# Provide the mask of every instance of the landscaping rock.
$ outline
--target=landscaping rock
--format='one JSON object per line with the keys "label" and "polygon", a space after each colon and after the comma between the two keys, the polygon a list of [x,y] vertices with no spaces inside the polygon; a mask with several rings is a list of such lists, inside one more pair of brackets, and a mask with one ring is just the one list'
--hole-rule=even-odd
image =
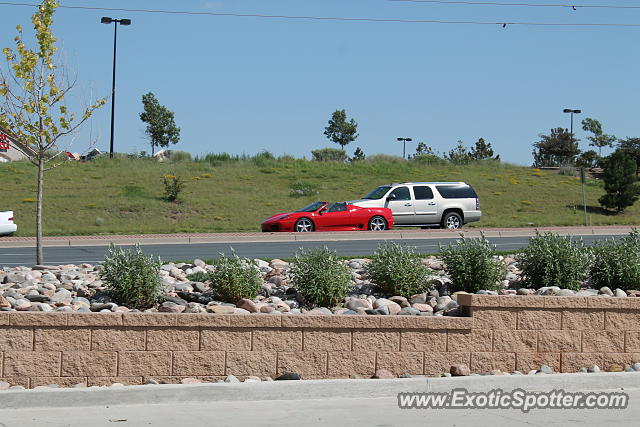
{"label": "landscaping rock", "polygon": [[301,376],[297,373],[293,372],[287,372],[275,378],[276,381],[291,380],[301,380]]}
{"label": "landscaping rock", "polygon": [[375,373],[372,378],[377,379],[389,379],[396,378],[396,375],[385,369],[379,369],[375,371]]}
{"label": "landscaping rock", "polygon": [[453,376],[466,376],[470,375],[470,371],[469,367],[465,364],[457,364],[450,367],[450,374]]}

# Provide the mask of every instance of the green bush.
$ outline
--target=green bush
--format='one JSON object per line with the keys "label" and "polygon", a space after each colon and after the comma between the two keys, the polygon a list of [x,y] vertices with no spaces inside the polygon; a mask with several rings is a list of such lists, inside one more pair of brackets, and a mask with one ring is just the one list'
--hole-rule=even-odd
{"label": "green bush", "polygon": [[482,290],[493,290],[498,288],[506,273],[506,267],[503,262],[493,259],[493,254],[495,250],[495,245],[491,245],[482,234],[480,238],[473,238],[467,239],[463,237],[457,241],[455,246],[450,245],[445,248],[440,247],[440,255],[447,267],[448,272],[452,280],[452,291],[464,291],[472,293]]}
{"label": "green bush", "polygon": [[208,280],[208,274],[200,271],[198,272],[187,275],[187,279],[193,282],[204,282]]}
{"label": "green bush", "polygon": [[168,157],[169,161],[174,162],[183,162],[187,161],[191,162],[192,161],[192,157],[190,153],[185,151],[177,150],[168,150]]}
{"label": "green bush", "polygon": [[302,249],[295,254],[295,258],[291,265],[291,271],[292,283],[302,295],[306,303],[317,306],[332,307],[343,300],[351,283],[351,274],[349,269],[339,258],[334,251],[324,247],[306,251]]}
{"label": "green bush", "polygon": [[166,201],[172,202],[176,201],[180,193],[184,187],[184,183],[180,177],[170,174],[164,174],[163,178],[165,197]]}
{"label": "green bush", "polygon": [[252,299],[260,292],[262,283],[260,272],[252,263],[249,259],[241,258],[234,253],[229,258],[222,254],[213,263],[214,269],[208,273],[207,278],[214,293],[222,301],[236,304],[241,299],[245,298]]}
{"label": "green bush", "polygon": [[593,260],[590,270],[590,277],[592,285],[599,288],[605,286],[612,288],[619,288],[624,290],[637,289],[640,285],[640,233],[634,229],[630,234],[618,241],[612,239],[602,242],[596,242],[592,248]]}
{"label": "green bush", "polygon": [[151,256],[144,255],[137,244],[133,250],[125,250],[112,244],[108,250],[100,273],[100,277],[113,300],[119,304],[124,304],[128,307],[142,309],[151,306],[157,302],[163,290],[159,279],[159,270],[162,263],[159,258],[155,259]]}
{"label": "green bush", "polygon": [[527,285],[536,289],[547,286],[556,286],[576,290],[580,289],[581,284],[587,275],[590,263],[590,255],[582,240],[574,241],[569,237],[558,236],[557,234],[549,233],[542,235],[536,232],[536,236],[530,239],[529,245],[519,253],[516,257]]}
{"label": "green bush", "polygon": [[347,159],[347,155],[345,151],[339,149],[331,148],[326,148],[322,149],[314,150],[312,152],[313,160],[322,162],[331,161],[345,162]]}
{"label": "green bush", "polygon": [[372,258],[371,262],[367,264],[366,269],[368,275],[371,281],[377,285],[387,294],[409,297],[412,295],[424,292],[430,287],[429,283],[430,273],[429,269],[422,264],[420,257],[412,248],[392,242],[387,242],[380,245]]}
{"label": "green bush", "polygon": [[291,191],[290,195],[293,197],[305,197],[314,195],[318,194],[318,185],[308,182],[299,180],[294,182],[291,186]]}

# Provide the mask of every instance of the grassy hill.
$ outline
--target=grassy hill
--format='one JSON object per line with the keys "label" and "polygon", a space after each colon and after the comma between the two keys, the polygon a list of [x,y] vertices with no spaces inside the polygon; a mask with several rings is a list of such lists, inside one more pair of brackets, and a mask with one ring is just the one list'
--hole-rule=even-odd
{"label": "grassy hill", "polygon": [[[258,231],[261,220],[275,213],[295,210],[315,200],[341,201],[358,198],[380,184],[408,181],[464,181],[471,184],[480,196],[483,219],[471,227],[507,227],[561,225],[580,225],[584,222],[580,181],[576,177],[490,161],[461,166],[446,164],[433,165],[386,156],[379,156],[352,164],[324,163],[286,157],[275,159],[265,154],[237,159],[212,156],[208,161],[182,161],[162,163],[147,159],[118,158],[111,160],[104,158],[89,162],[70,162],[46,173],[44,200],[44,235],[72,235],[95,234]],[[0,210],[13,210],[19,229],[18,235],[29,236],[35,233],[34,217],[36,188],[35,167],[25,161],[0,165]],[[640,221],[640,203],[630,208],[623,214],[611,215],[600,209],[597,200],[603,193],[601,182],[589,180],[586,186],[590,225],[635,224]],[[162,177],[166,174],[174,174],[184,179],[186,185],[177,204],[163,200],[164,190]],[[291,194],[293,188],[317,189],[319,194],[299,197]]]}

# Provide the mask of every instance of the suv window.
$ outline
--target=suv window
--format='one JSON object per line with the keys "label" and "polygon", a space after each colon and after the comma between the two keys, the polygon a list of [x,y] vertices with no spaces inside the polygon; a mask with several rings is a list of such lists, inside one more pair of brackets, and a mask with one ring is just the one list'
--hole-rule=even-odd
{"label": "suv window", "polygon": [[395,195],[395,199],[393,200],[411,200],[410,192],[408,187],[396,187],[390,194],[391,196],[391,194]]}
{"label": "suv window", "polygon": [[465,185],[460,186],[436,186],[437,189],[441,196],[446,199],[463,198],[477,198],[477,195],[471,186]]}
{"label": "suv window", "polygon": [[433,192],[431,188],[427,186],[415,186],[413,187],[414,195],[416,200],[424,200],[433,199]]}

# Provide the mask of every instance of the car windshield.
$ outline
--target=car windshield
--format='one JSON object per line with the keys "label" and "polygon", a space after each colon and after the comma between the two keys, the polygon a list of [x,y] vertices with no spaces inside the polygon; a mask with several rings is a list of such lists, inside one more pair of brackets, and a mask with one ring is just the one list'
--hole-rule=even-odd
{"label": "car windshield", "polygon": [[327,203],[328,202],[316,202],[314,203],[309,205],[301,209],[296,211],[297,212],[314,212]]}
{"label": "car windshield", "polygon": [[388,191],[391,187],[389,186],[380,186],[375,189],[369,193],[363,198],[365,199],[381,199]]}

